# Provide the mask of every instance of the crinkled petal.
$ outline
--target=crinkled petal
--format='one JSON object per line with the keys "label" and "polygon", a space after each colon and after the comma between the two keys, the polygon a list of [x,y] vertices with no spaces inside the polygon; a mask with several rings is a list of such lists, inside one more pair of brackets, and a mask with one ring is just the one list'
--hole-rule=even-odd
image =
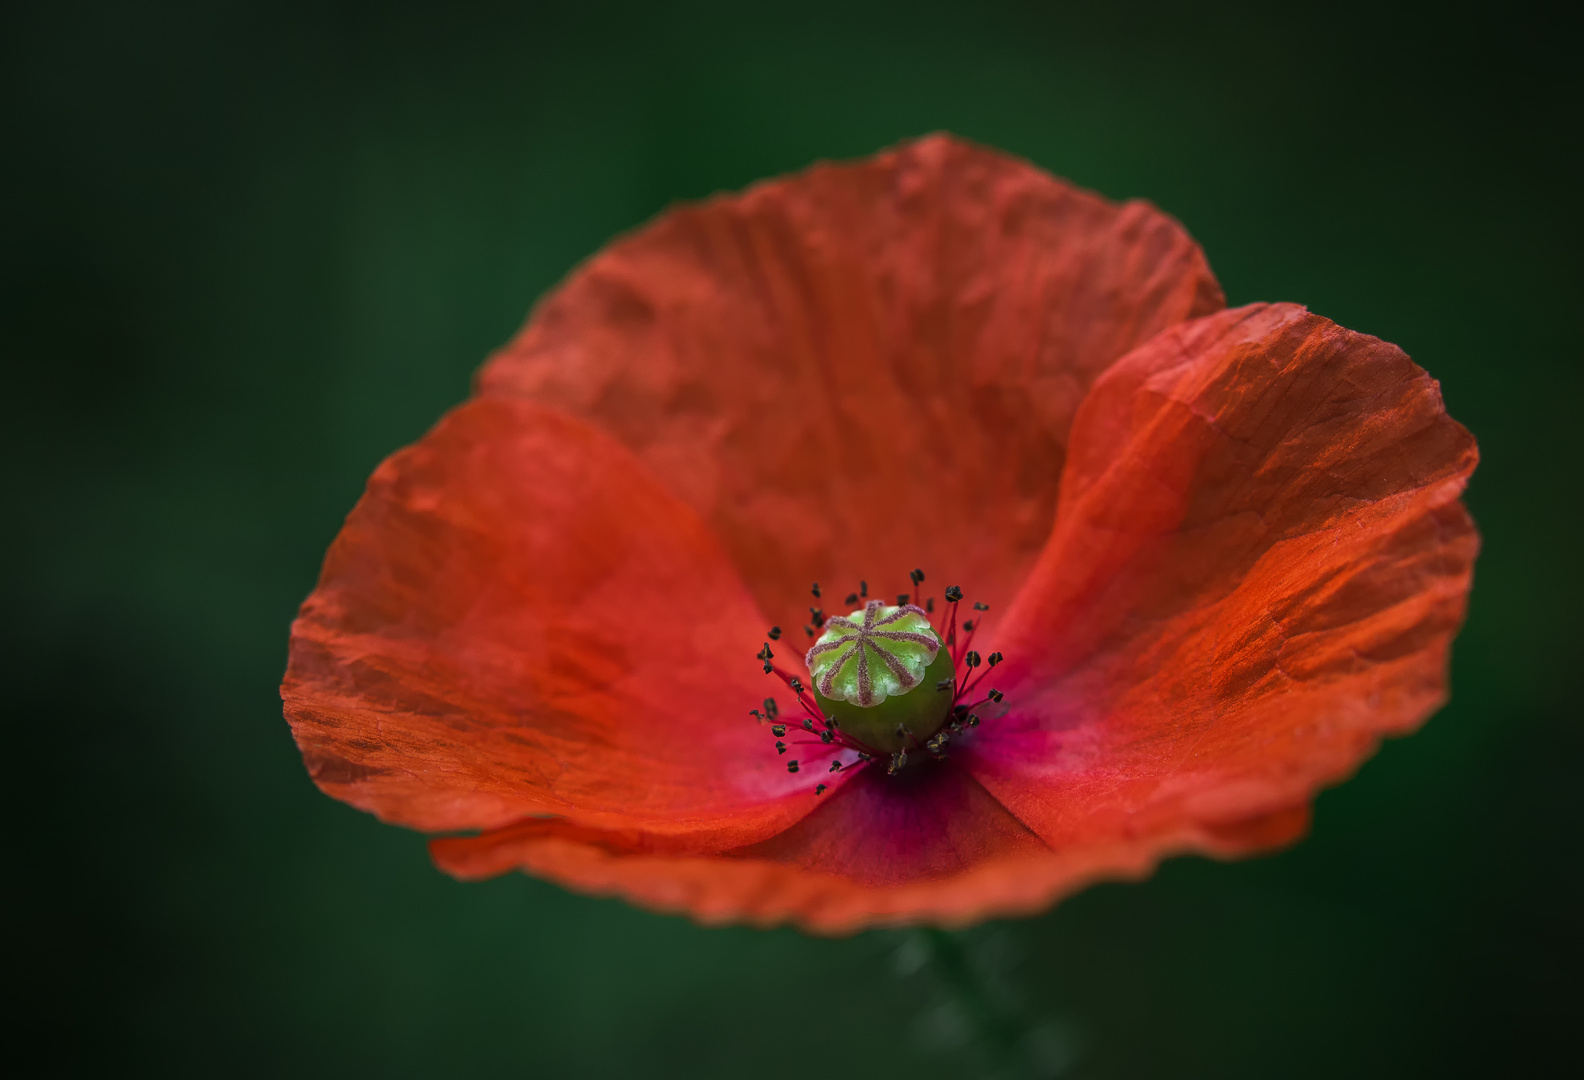
{"label": "crinkled petal", "polygon": [[392,821],[431,831],[497,827],[533,814],[555,814],[601,828],[645,828],[681,844],[715,849],[753,842],[777,831],[813,806],[812,785],[790,777],[776,760],[771,734],[747,715],[774,686],[753,659],[766,624],[718,544],[692,511],[658,484],[628,450],[584,422],[525,400],[487,398],[454,409],[423,441],[382,463],[328,554],[319,583],[294,624],[282,698],[312,777],[327,793]]}
{"label": "crinkled petal", "polygon": [[[900,780],[861,773],[827,803],[782,835],[762,844],[713,857],[679,851],[664,841],[637,833],[593,830],[551,820],[530,821],[475,836],[431,840],[431,853],[442,870],[471,881],[519,869],[594,895],[612,895],[654,910],[688,915],[703,923],[794,924],[818,934],[845,934],[869,927],[926,923],[961,927],[988,917],[1035,912],[1099,879],[1143,878],[1166,852],[1157,841],[1118,840],[1053,851],[998,804],[965,771],[946,764]],[[1307,827],[1307,806],[1225,830],[1195,826],[1175,838],[1172,849],[1235,855],[1256,829],[1267,845],[1295,840]]]}
{"label": "crinkled petal", "polygon": [[1410,732],[1446,699],[1449,645],[1463,617],[1479,538],[1459,498],[1478,458],[1473,438],[1446,414],[1437,384],[1395,347],[1289,305],[1254,305],[1172,328],[1123,359],[1098,381],[1075,421],[1055,531],[996,641],[1009,660],[995,675],[1013,709],[983,728],[962,758],[990,792],[1056,850],[1132,842],[1172,849],[1197,828],[1214,830],[1235,849],[1256,850],[1273,842],[1265,823],[1299,811],[1320,787],[1350,775],[1385,735]]}
{"label": "crinkled petal", "polygon": [[803,621],[811,579],[839,598],[866,578],[882,596],[910,589],[906,571],[921,565],[933,575],[924,592],[956,582],[995,606],[1010,598],[1048,539],[1071,418],[1090,383],[1116,358],[1170,324],[1222,308],[1222,295],[1199,248],[1176,222],[1141,200],[1117,205],[1003,154],[935,135],[856,163],[828,165],[672,212],[595,256],[542,304],[520,336],[480,373],[481,393],[532,397],[592,420],[636,451],[714,529],[765,611],[779,622]]}
{"label": "crinkled petal", "polygon": [[1033,909],[1046,901],[1052,880],[1078,881],[1084,868],[1056,857],[963,771],[949,766],[922,771],[898,782],[868,771],[850,778],[807,818],[773,840],[710,858],[676,851],[664,842],[638,834],[581,829],[559,821],[530,821],[475,837],[432,840],[431,851],[441,869],[468,880],[520,869],[593,894],[616,895],[651,909],[687,914],[704,923],[794,923],[818,933],[846,933],[868,926],[929,921],[950,924],[970,923],[989,910]]}

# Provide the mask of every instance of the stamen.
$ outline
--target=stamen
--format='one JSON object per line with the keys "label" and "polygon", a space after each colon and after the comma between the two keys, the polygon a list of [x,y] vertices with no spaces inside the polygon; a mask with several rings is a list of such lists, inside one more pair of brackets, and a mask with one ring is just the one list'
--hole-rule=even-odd
{"label": "stamen", "polygon": [[799,764],[797,760],[790,760],[787,764],[787,772],[796,774],[799,770]]}
{"label": "stamen", "polygon": [[945,597],[950,606],[945,614],[938,632],[943,638],[944,642],[952,657],[955,665],[957,655],[955,650],[956,640],[956,631],[955,627],[957,606],[963,595],[961,588],[955,585],[948,587],[945,591]]}
{"label": "stamen", "polygon": [[772,640],[779,640],[782,632],[780,626],[772,626],[767,633],[767,636]]}
{"label": "stamen", "polygon": [[965,636],[958,651],[954,653],[954,659],[960,660],[963,654],[971,648],[973,637],[979,623],[977,620],[968,620],[963,623]]}

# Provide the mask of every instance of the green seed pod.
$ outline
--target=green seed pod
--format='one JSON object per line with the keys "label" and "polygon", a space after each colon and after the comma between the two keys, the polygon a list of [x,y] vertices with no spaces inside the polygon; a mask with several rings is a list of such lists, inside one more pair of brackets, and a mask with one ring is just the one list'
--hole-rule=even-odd
{"label": "green seed pod", "polygon": [[913,605],[891,606],[872,599],[864,608],[843,617],[832,617],[807,656],[816,704],[845,733],[876,750],[888,753],[922,746],[947,720],[953,698],[953,668],[949,652],[943,648],[925,612]]}

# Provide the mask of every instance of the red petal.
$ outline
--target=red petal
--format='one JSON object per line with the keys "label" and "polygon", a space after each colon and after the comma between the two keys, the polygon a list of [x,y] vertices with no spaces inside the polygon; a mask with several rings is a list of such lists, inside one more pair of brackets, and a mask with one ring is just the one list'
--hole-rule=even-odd
{"label": "red petal", "polygon": [[1458,498],[1477,460],[1473,438],[1446,415],[1437,384],[1395,347],[1287,305],[1255,305],[1172,328],[1125,358],[1099,380],[1076,419],[1055,532],[998,640],[1010,659],[997,678],[1015,709],[991,724],[965,758],[990,791],[1058,850],[1124,840],[1173,849],[1198,832],[1202,848],[1252,851],[1292,835],[1283,823],[1321,787],[1351,773],[1385,735],[1411,731],[1445,700],[1449,643],[1463,617],[1478,539]]}
{"label": "red petal", "polygon": [[769,926],[789,921],[816,933],[844,934],[868,927],[926,922],[964,926],[988,917],[1035,912],[1097,880],[1145,877],[1163,854],[1192,849],[1230,857],[1245,850],[1252,840],[1267,848],[1296,840],[1308,825],[1307,805],[1219,828],[1187,824],[1163,846],[1162,837],[1090,843],[1052,851],[965,772],[949,763],[896,779],[865,771],[825,797],[831,800],[784,833],[765,842],[717,856],[684,852],[668,840],[639,832],[591,830],[552,820],[529,821],[476,836],[431,840],[433,860],[445,871],[464,880],[480,880],[518,869],[594,895],[613,895],[657,911],[686,914],[706,924],[746,922]]}
{"label": "red petal", "polygon": [[618,895],[648,908],[688,914],[705,923],[747,921],[766,925],[791,920],[814,932],[845,933],[866,926],[927,920],[952,924],[971,922],[989,912],[1031,910],[1047,902],[1054,887],[1075,885],[1090,876],[1083,861],[1055,856],[964,772],[947,764],[893,780],[870,770],[853,777],[810,816],[770,841],[713,858],[678,853],[642,834],[584,830],[557,821],[534,821],[475,837],[433,840],[430,848],[440,868],[464,879],[482,878],[519,868],[589,893]]}
{"label": "red petal", "polygon": [[689,509],[655,483],[626,449],[586,424],[527,401],[498,399],[470,401],[450,414],[421,442],[382,463],[329,553],[318,585],[293,627],[289,668],[282,689],[287,716],[315,781],[329,794],[393,821],[427,830],[495,827],[531,814],[556,813],[604,827],[642,826],[708,846],[731,846],[767,837],[808,809],[814,796],[776,761],[771,736],[746,714],[775,688],[752,659],[766,625],[717,544]]}
{"label": "red petal", "polygon": [[1221,308],[1224,301],[1199,249],[1178,224],[1142,201],[1116,205],[999,153],[936,135],[859,163],[828,165],[671,213],[597,255],[541,306],[522,335],[479,376],[483,393],[527,395],[595,421],[629,446],[712,526],[765,610],[778,621],[802,620],[811,579],[827,583],[827,608],[864,578],[881,594],[907,590],[906,572],[917,565],[932,571],[929,591],[959,581],[975,599],[998,603],[1011,597],[1048,537],[1069,424],[1088,385],[1116,358],[1169,324]]}

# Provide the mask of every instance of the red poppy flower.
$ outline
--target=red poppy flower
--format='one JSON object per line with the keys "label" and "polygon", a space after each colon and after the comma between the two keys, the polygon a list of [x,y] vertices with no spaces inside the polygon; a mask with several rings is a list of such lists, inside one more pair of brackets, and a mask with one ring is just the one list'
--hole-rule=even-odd
{"label": "red poppy flower", "polygon": [[[1445,414],[1437,384],[1395,347],[1284,303],[1228,309],[1200,250],[1177,223],[1142,201],[1116,205],[1003,155],[937,135],[855,164],[829,165],[672,212],[596,256],[541,305],[520,337],[483,368],[474,397],[376,470],[293,627],[284,709],[313,778],[325,792],[389,821],[436,834],[431,853],[443,870],[471,880],[515,869],[706,921],[793,922],[824,933],[912,920],[951,924],[1039,908],[1097,878],[1138,878],[1171,853],[1237,856],[1289,843],[1304,832],[1314,792],[1349,775],[1384,736],[1412,731],[1445,699],[1449,643],[1463,616],[1478,537],[1458,498],[1477,460],[1473,438]],[[934,731],[829,728],[839,684],[802,687],[808,634],[859,635],[869,596],[836,599],[862,582],[934,608],[907,616],[917,656],[891,661],[890,690],[954,703]],[[945,664],[941,690],[919,684],[924,663]],[[935,589],[961,585],[961,610]],[[991,647],[1005,662],[970,668]]]}

